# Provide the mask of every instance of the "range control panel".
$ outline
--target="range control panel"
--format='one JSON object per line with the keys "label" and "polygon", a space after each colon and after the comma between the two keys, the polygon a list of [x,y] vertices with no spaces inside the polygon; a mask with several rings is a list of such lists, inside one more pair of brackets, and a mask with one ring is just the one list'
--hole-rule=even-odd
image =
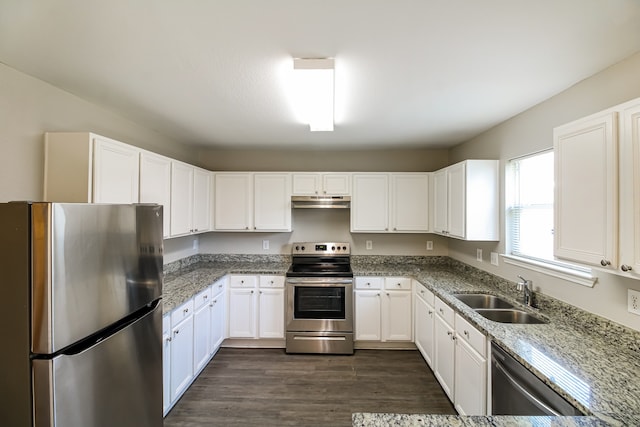
{"label": "range control panel", "polygon": [[292,255],[350,255],[350,243],[328,242],[299,242],[292,245]]}

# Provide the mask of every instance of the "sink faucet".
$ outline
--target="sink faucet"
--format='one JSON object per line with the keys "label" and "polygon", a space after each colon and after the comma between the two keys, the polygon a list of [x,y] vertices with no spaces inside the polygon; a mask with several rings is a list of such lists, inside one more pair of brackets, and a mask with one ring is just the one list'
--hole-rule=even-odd
{"label": "sink faucet", "polygon": [[528,306],[532,306],[533,286],[532,280],[528,280],[520,275],[517,276],[522,280],[517,283],[517,291],[523,291],[523,300],[524,304]]}

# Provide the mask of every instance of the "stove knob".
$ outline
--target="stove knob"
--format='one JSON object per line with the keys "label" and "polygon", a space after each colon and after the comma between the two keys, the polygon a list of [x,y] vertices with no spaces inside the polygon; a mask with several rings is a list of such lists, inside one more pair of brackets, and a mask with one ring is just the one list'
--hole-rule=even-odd
{"label": "stove knob", "polygon": [[304,245],[303,247],[302,245],[301,250],[303,250],[304,252],[305,248]]}
{"label": "stove knob", "polygon": [[336,250],[336,247],[334,246],[332,246],[331,250],[334,251]]}
{"label": "stove knob", "polygon": [[344,245],[342,249],[344,250],[347,250],[347,247],[345,246]]}
{"label": "stove knob", "polygon": [[299,250],[299,246],[296,246],[295,249],[296,251]]}

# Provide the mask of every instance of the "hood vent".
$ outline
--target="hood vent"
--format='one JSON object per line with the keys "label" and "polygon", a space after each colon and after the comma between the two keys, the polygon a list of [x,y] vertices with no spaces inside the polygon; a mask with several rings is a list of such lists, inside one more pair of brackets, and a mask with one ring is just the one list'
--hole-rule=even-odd
{"label": "hood vent", "polygon": [[350,208],[350,204],[351,196],[292,196],[292,208],[327,208],[346,209]]}

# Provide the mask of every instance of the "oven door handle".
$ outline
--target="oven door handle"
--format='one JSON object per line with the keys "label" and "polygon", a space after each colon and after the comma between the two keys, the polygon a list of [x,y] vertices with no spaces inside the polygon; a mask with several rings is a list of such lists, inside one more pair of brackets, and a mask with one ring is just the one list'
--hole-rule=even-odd
{"label": "oven door handle", "polygon": [[344,279],[336,278],[290,278],[286,279],[286,284],[303,285],[307,285],[330,284],[353,284],[353,279],[349,278],[342,278]]}

